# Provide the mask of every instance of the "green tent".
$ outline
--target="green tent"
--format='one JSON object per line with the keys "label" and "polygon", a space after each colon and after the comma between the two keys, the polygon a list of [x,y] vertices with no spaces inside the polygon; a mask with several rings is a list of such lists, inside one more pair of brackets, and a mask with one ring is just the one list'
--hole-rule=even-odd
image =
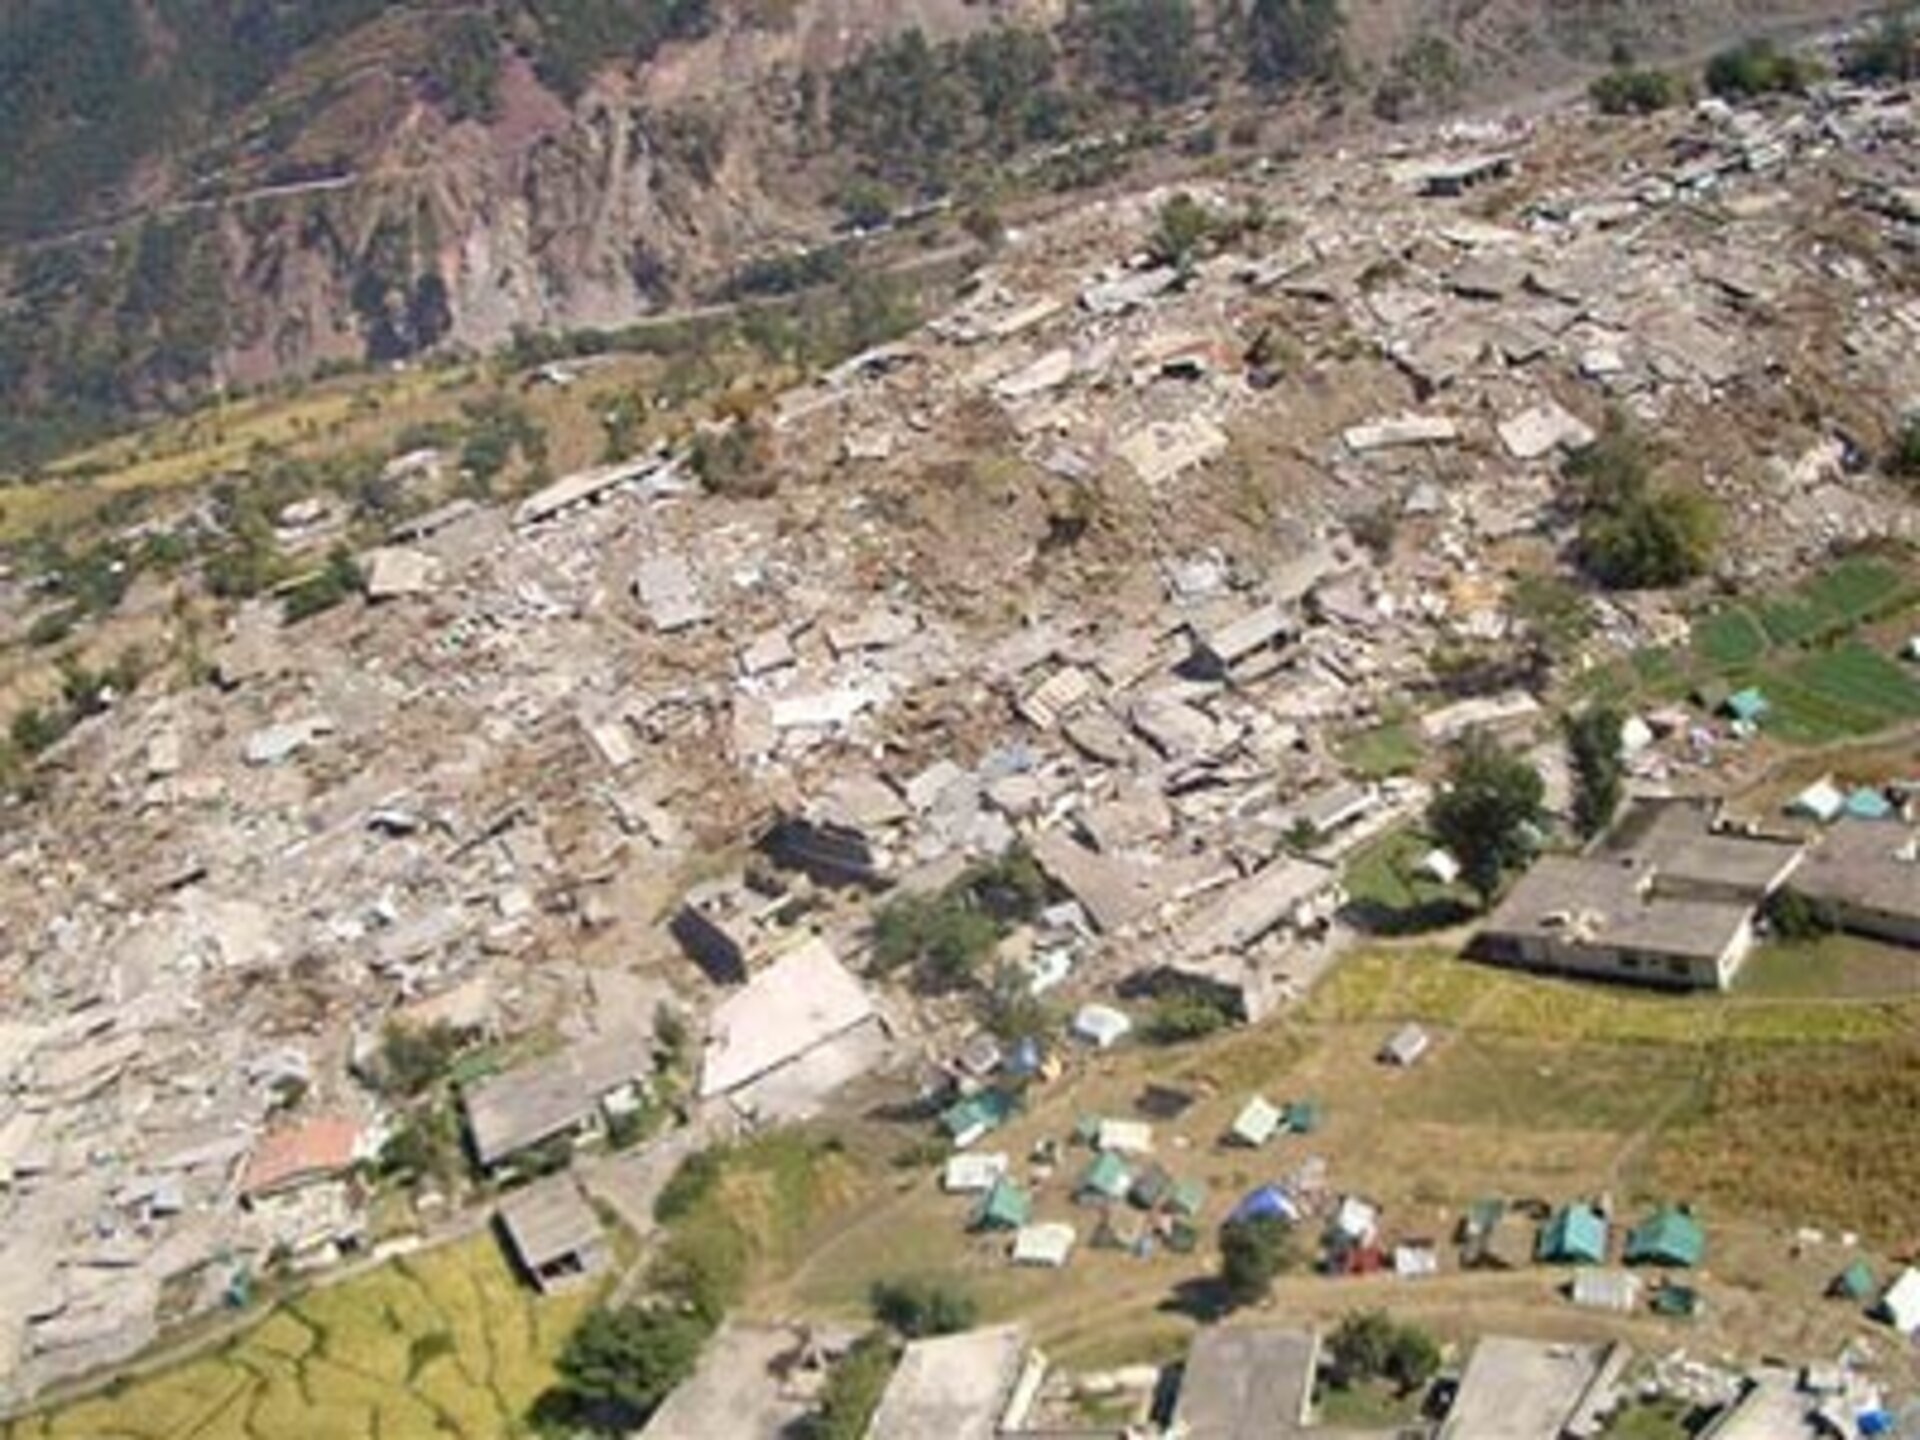
{"label": "green tent", "polygon": [[997,1090],[986,1090],[950,1106],[941,1116],[940,1124],[954,1144],[964,1148],[1006,1122],[1014,1113],[1015,1101],[1013,1095]]}
{"label": "green tent", "polygon": [[1699,1264],[1704,1255],[1705,1237],[1703,1229],[1690,1213],[1677,1207],[1667,1206],[1657,1211],[1628,1234],[1624,1258],[1628,1264],[1649,1264],[1680,1268],[1692,1268]]}
{"label": "green tent", "polygon": [[1538,1236],[1536,1256],[1542,1263],[1601,1265],[1607,1257],[1608,1223],[1591,1207],[1581,1202],[1565,1207],[1551,1219]]}
{"label": "green tent", "polygon": [[1152,1164],[1133,1178],[1128,1197],[1132,1204],[1144,1210],[1152,1210],[1160,1206],[1172,1192],[1174,1185],[1173,1177],[1162,1167],[1157,1164]]}
{"label": "green tent", "polygon": [[1652,1307],[1656,1313],[1669,1318],[1691,1319],[1701,1310],[1701,1296],[1692,1287],[1668,1283],[1661,1286],[1653,1296]]}
{"label": "green tent", "polygon": [[1318,1130],[1322,1122],[1322,1112],[1319,1102],[1309,1100],[1289,1103],[1285,1110],[1286,1128],[1291,1133],[1301,1135],[1311,1134]]}
{"label": "green tent", "polygon": [[1483,1198],[1472,1202],[1467,1209],[1462,1229],[1462,1238],[1466,1243],[1474,1244],[1483,1242],[1494,1233],[1507,1212],[1505,1201],[1498,1198]]}
{"label": "green tent", "polygon": [[990,1230],[1016,1230],[1027,1224],[1031,1218],[1032,1208],[1031,1197],[1018,1185],[1003,1177],[997,1180],[982,1202],[975,1218],[975,1228]]}
{"label": "green tent", "polygon": [[1868,1261],[1862,1258],[1855,1258],[1830,1284],[1828,1294],[1834,1297],[1864,1304],[1876,1294],[1879,1287],[1873,1270]]}
{"label": "green tent", "polygon": [[1177,1183],[1167,1201],[1167,1208],[1174,1214],[1185,1219],[1197,1217],[1205,1205],[1208,1193],[1205,1182],[1191,1178]]}
{"label": "green tent", "polygon": [[1131,1185],[1131,1176],[1125,1161],[1116,1153],[1104,1152],[1096,1156],[1083,1174],[1076,1189],[1076,1197],[1083,1200],[1117,1201],[1125,1198]]}

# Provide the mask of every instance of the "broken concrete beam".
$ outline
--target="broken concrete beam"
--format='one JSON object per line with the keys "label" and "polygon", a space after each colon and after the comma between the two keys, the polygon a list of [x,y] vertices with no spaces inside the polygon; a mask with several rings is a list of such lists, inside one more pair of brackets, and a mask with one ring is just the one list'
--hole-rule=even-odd
{"label": "broken concrete beam", "polygon": [[1071,350],[1063,348],[1053,350],[996,381],[992,389],[996,397],[1007,402],[1018,402],[1064,385],[1074,374],[1074,362]]}
{"label": "broken concrete beam", "polygon": [[1458,426],[1450,417],[1438,416],[1406,415],[1380,420],[1348,428],[1343,434],[1343,440],[1348,450],[1356,455],[1394,448],[1455,443],[1459,437]]}

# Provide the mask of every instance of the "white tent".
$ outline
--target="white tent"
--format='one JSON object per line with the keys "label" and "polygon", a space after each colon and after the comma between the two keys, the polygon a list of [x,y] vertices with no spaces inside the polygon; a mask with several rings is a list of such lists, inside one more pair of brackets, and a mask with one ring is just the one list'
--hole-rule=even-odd
{"label": "white tent", "polygon": [[1128,1016],[1114,1008],[1096,1003],[1083,1005],[1072,1021],[1072,1032],[1078,1038],[1100,1049],[1109,1048],[1130,1033],[1133,1024]]}
{"label": "white tent", "polygon": [[1902,1335],[1911,1336],[1920,1331],[1920,1271],[1910,1267],[1901,1272],[1881,1297],[1876,1313]]}
{"label": "white tent", "polygon": [[1121,1119],[1102,1119],[1099,1125],[1096,1142],[1097,1150],[1138,1155],[1151,1154],[1153,1150],[1152,1126],[1145,1122]]}
{"label": "white tent", "polygon": [[943,1174],[942,1186],[947,1193],[976,1193],[991,1190],[996,1182],[1009,1171],[1009,1157],[1003,1153],[954,1155],[947,1161]]}
{"label": "white tent", "polygon": [[1233,1139],[1243,1144],[1257,1148],[1265,1144],[1278,1129],[1284,1117],[1282,1110],[1257,1094],[1248,1100],[1232,1124],[1231,1133]]}
{"label": "white tent", "polygon": [[1063,1222],[1027,1225],[1017,1232],[1012,1253],[1013,1262],[1017,1265],[1060,1268],[1065,1265],[1076,1240],[1076,1231],[1072,1225]]}

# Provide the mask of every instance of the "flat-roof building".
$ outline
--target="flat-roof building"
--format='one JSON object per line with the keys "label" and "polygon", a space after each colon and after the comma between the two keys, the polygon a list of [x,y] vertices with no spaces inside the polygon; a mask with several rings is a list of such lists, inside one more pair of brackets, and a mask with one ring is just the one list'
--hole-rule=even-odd
{"label": "flat-roof building", "polygon": [[598,1217],[582,1196],[570,1174],[560,1174],[503,1197],[496,1213],[501,1232],[522,1273],[541,1291],[551,1291],[588,1278],[603,1270],[610,1254]]}

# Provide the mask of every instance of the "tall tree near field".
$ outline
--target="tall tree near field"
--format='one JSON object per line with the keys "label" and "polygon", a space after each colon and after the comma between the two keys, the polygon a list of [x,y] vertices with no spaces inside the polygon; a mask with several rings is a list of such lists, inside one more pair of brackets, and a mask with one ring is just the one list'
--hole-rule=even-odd
{"label": "tall tree near field", "polygon": [[1341,69],[1341,32],[1345,21],[1337,0],[1254,0],[1246,22],[1247,74],[1255,84],[1269,88],[1334,79]]}
{"label": "tall tree near field", "polygon": [[1567,717],[1564,726],[1575,782],[1574,819],[1581,836],[1591,838],[1609,827],[1621,801],[1623,776],[1622,741],[1623,715],[1618,708],[1602,702]]}
{"label": "tall tree near field", "polygon": [[1428,807],[1428,825],[1432,834],[1459,861],[1463,876],[1485,905],[1494,895],[1506,870],[1526,859],[1530,832],[1541,821],[1544,786],[1539,774],[1527,761],[1509,753],[1484,732],[1474,731],[1455,752],[1446,782]]}

